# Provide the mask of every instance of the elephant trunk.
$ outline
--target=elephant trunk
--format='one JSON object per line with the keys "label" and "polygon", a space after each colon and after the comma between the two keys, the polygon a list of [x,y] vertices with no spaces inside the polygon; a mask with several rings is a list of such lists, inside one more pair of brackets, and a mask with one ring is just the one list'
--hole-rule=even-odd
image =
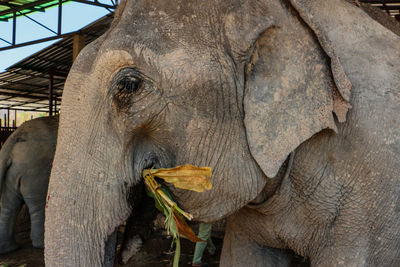
{"label": "elephant trunk", "polygon": [[[105,196],[93,188],[82,188],[79,193],[79,196],[66,195],[54,190],[50,188],[48,198],[47,212],[52,215],[46,217],[45,246],[45,258],[47,266],[113,266],[105,264],[112,262],[115,245],[115,232],[118,226],[122,224],[129,216],[130,212],[130,207],[125,203],[120,203],[118,206],[113,203],[114,199],[119,198],[123,189],[117,187],[108,189],[109,195]],[[99,205],[104,205],[107,211],[103,210]],[[78,187],[78,185],[71,185],[71,187]],[[110,185],[99,185],[107,187]],[[53,174],[52,178],[57,179]],[[84,200],[75,200],[79,198]]]}
{"label": "elephant trunk", "polygon": [[115,164],[102,165],[98,162],[112,162],[91,155],[115,155],[115,151],[108,153],[101,153],[92,149],[98,145],[76,147],[72,149],[70,144],[60,139],[53,164],[47,199],[46,210],[45,235],[45,261],[47,266],[112,266],[115,243],[113,235],[118,227],[130,216],[131,208],[128,198],[131,188],[127,182],[122,179],[123,175]]}

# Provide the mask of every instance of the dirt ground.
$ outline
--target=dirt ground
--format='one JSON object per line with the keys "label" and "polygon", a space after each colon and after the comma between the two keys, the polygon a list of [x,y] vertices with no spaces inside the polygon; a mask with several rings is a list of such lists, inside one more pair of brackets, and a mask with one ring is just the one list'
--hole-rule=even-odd
{"label": "dirt ground", "polygon": [[[174,251],[170,249],[171,239],[159,233],[155,233],[151,238],[144,243],[143,248],[127,265],[116,265],[122,267],[145,267],[150,266],[155,267],[168,266],[172,266],[172,262]],[[29,232],[21,232],[16,235],[17,242],[21,245],[20,249],[14,252],[4,255],[0,255],[0,267],[40,267],[44,266],[43,249],[36,249],[32,247],[29,237]],[[186,240],[181,240],[182,249],[181,254],[180,266],[191,266],[191,261],[193,254],[194,244]],[[219,265],[219,257],[221,249],[222,240],[214,238],[214,241],[217,248],[217,253],[213,256],[210,256],[206,250],[204,257],[205,261],[210,264],[210,266],[215,267]]]}
{"label": "dirt ground", "polygon": [[[143,248],[127,265],[116,265],[122,267],[151,267],[172,266],[172,262],[174,250],[170,250],[171,239],[159,233],[155,233],[151,238],[144,243]],[[17,242],[21,245],[21,248],[14,252],[4,255],[0,255],[0,267],[40,267],[44,266],[43,249],[36,249],[32,247],[29,237],[29,232],[23,232],[16,235]],[[191,261],[193,254],[194,244],[186,240],[181,240],[182,249],[181,254],[180,266],[191,266]],[[217,250],[216,254],[212,257],[206,250],[204,257],[205,261],[210,264],[210,266],[215,267],[219,265],[219,257],[221,249],[222,239],[214,239]]]}
{"label": "dirt ground", "polygon": [[[23,208],[17,221],[16,229],[16,242],[20,245],[20,249],[4,255],[0,255],[0,267],[44,267],[43,249],[36,249],[32,247],[29,235],[29,218],[27,214],[26,208]],[[142,248],[127,264],[123,265],[117,262],[115,266],[124,267],[159,267],[172,266],[172,262],[174,254],[174,249],[171,249],[171,238],[165,235],[165,231],[159,230],[151,235],[143,244]],[[223,236],[223,232],[220,231],[213,234],[213,241],[216,247],[216,254],[210,255],[206,248],[203,258],[211,267],[215,267],[219,266],[219,260],[222,247]],[[183,238],[181,240],[181,250],[180,267],[186,267],[191,266],[191,262],[195,244]],[[295,263],[291,267],[306,267],[310,265],[300,257],[296,257]]]}
{"label": "dirt ground", "polygon": [[[29,237],[29,219],[24,207],[19,216],[16,227],[16,241],[21,247],[16,251],[4,255],[0,255],[0,267],[44,267],[43,249],[36,249],[32,247],[30,238]],[[124,265],[116,263],[116,266],[127,267],[157,267],[172,266],[172,262],[174,254],[174,249],[171,249],[171,238],[165,235],[164,231],[155,231],[150,238],[145,241],[140,252],[132,259],[128,263]],[[185,239],[181,239],[181,251],[180,266],[191,266],[191,261],[193,256],[194,244]],[[214,237],[213,240],[217,249],[215,254],[213,256],[208,254],[207,250],[205,251],[203,259],[212,267],[217,267],[219,264],[219,260],[222,244],[222,238]]]}

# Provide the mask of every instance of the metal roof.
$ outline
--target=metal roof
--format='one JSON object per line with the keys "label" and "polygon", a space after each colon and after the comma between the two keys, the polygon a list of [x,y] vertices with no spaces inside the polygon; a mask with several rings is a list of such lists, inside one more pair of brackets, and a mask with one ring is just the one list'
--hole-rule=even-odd
{"label": "metal roof", "polygon": [[[0,50],[1,51],[34,44],[57,39],[70,35],[72,33],[66,33],[62,31],[63,19],[62,21],[63,13],[63,6],[67,3],[75,2],[87,5],[104,8],[112,13],[119,3],[118,0],[103,0],[100,2],[97,0],[0,0],[0,22],[5,21],[12,21],[12,31],[11,38],[4,36],[0,36],[1,45]],[[23,23],[17,27],[17,18],[22,16],[26,19],[38,25],[47,31],[49,35],[45,37],[30,38],[31,40],[23,42],[17,42],[17,31],[27,23]],[[38,12],[44,12],[48,9],[53,7],[58,9],[56,18],[57,22],[57,27],[55,30],[54,26],[50,26],[52,19],[48,19],[44,22],[40,22],[28,14]]]}
{"label": "metal roof", "polygon": [[13,18],[15,12],[17,16],[22,16],[34,12],[44,12],[45,9],[59,4],[59,0],[21,0],[0,0],[0,21],[6,21]]}
{"label": "metal roof", "polygon": [[370,5],[378,7],[381,9],[387,12],[389,15],[394,16],[399,15],[400,13],[400,0],[359,0],[360,2],[365,3],[372,4]]}
{"label": "metal roof", "polygon": [[14,12],[16,17],[20,16],[24,16],[31,13],[36,12],[44,12],[48,8],[54,7],[60,4],[73,1],[96,6],[112,9],[116,7],[95,0],[89,1],[91,0],[0,0],[0,21],[6,21],[14,18]]}
{"label": "metal roof", "polygon": [[[55,107],[58,109],[61,102],[62,91],[66,77],[72,65],[73,57],[73,34],[66,37],[46,48],[22,60],[7,68],[6,72],[0,74],[0,109],[5,109],[49,112],[49,83],[50,77],[53,77],[53,98],[55,101]],[[112,20],[112,13],[102,18],[76,32],[85,36],[85,43],[88,44],[104,33],[108,28]]]}

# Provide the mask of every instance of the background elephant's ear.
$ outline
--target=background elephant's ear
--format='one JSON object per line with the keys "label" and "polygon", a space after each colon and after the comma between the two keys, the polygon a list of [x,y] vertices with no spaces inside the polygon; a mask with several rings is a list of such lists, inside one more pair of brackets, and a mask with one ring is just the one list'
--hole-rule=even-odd
{"label": "background elephant's ear", "polygon": [[303,142],[319,131],[326,128],[336,129],[332,112],[334,108],[334,94],[337,90],[334,85],[328,59],[312,33],[297,17],[293,17],[280,22],[279,27],[270,28],[257,40],[250,64],[248,65],[245,94],[244,98],[245,124],[249,147],[253,156],[266,175],[271,178],[275,177],[287,155]]}

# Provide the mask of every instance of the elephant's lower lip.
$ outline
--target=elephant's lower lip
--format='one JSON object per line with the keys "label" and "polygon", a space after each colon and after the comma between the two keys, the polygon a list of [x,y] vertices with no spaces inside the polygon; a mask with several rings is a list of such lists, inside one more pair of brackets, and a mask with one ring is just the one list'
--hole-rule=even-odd
{"label": "elephant's lower lip", "polygon": [[[153,230],[153,222],[156,216],[156,211],[153,199],[149,197],[145,191],[145,188],[142,176],[140,176],[139,182],[131,188],[131,196],[129,200],[131,207],[131,212],[124,222],[116,228],[118,233],[117,245],[114,250],[116,259],[119,264],[126,264],[141,250],[141,244],[150,236],[148,236]],[[154,166],[152,164],[150,168]]]}
{"label": "elephant's lower lip", "polygon": [[118,259],[119,260],[122,253],[122,243],[125,238],[125,237],[127,230],[127,221],[125,221],[117,228],[118,230],[118,240],[117,245],[115,250],[115,254]]}
{"label": "elephant's lower lip", "polygon": [[[130,249],[130,243],[132,243],[132,238],[129,237],[128,234],[130,230],[131,225],[128,224],[130,217],[134,215],[132,213],[129,218],[116,228],[117,235],[117,239],[115,248],[114,253],[115,253],[115,257],[119,263],[121,263],[125,264],[133,257],[135,253],[132,253],[132,249]],[[136,248],[135,252],[139,252],[140,246],[136,246]],[[141,238],[140,241],[142,241]]]}

